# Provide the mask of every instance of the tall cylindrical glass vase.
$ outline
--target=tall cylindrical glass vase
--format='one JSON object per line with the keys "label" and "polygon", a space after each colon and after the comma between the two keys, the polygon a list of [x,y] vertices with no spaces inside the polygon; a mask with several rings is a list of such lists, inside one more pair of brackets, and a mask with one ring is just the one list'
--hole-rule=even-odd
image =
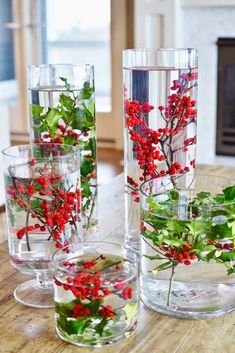
{"label": "tall cylindrical glass vase", "polygon": [[130,49],[123,52],[124,105],[125,177],[126,192],[125,197],[125,240],[123,249],[125,257],[132,258],[139,254],[140,219],[139,214],[139,185],[149,179],[167,175],[173,176],[179,174],[194,173],[196,149],[197,90],[198,71],[197,54],[196,49],[159,49],[155,50],[145,49]]}
{"label": "tall cylindrical glass vase", "polygon": [[29,99],[31,135],[31,141],[34,143],[40,143],[44,142],[73,145],[80,149],[81,155],[81,178],[82,200],[82,222],[85,233],[92,231],[97,227],[97,170],[96,147],[96,130],[95,109],[94,86],[94,69],[92,65],[58,65],[50,64],[48,65],[30,66],[28,72],[29,86]]}

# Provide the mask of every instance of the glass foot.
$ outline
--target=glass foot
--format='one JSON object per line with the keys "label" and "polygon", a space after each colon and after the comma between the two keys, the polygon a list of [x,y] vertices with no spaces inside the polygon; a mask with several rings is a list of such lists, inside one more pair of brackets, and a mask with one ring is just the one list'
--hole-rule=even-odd
{"label": "glass foot", "polygon": [[39,308],[50,308],[54,307],[54,292],[53,285],[45,287],[40,286],[40,283],[35,279],[21,283],[16,289],[15,288],[14,295],[15,299],[22,304],[30,307]]}

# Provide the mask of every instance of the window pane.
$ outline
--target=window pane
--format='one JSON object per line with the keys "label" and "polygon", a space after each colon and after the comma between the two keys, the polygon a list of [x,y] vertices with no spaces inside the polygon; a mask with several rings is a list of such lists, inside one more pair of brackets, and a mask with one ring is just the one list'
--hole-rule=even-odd
{"label": "window pane", "polygon": [[1,0],[0,11],[0,81],[5,81],[14,79],[14,72],[13,49],[13,39],[12,30],[8,29],[4,27],[5,22],[11,22],[12,18],[12,2],[8,0]]}
{"label": "window pane", "polygon": [[110,52],[110,0],[46,0],[47,31],[45,32],[47,37],[45,50],[46,56],[45,61],[52,63],[95,64],[96,103],[98,111],[110,111],[111,107],[111,75]]}

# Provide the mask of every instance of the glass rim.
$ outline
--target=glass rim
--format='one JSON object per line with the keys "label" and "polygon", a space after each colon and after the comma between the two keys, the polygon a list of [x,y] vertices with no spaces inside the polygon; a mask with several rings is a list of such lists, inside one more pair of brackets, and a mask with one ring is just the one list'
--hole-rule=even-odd
{"label": "glass rim", "polygon": [[177,52],[181,52],[185,51],[186,52],[190,52],[194,51],[196,54],[198,51],[198,49],[196,48],[191,47],[179,48],[170,47],[168,48],[133,48],[125,49],[122,51],[123,53],[138,52],[165,52],[173,52],[173,51]]}
{"label": "glass rim", "polygon": [[[67,274],[74,274],[78,272],[72,270],[72,271],[60,266],[60,262],[57,263],[55,259],[56,256],[61,253],[62,254],[66,254],[66,249],[73,246],[83,246],[87,244],[105,244],[118,246],[121,250],[122,245],[114,242],[105,241],[99,240],[101,241],[86,241],[79,243],[72,243],[61,248],[55,251],[52,256],[52,262],[54,269]],[[129,264],[133,268],[131,269],[137,272],[137,266],[132,262],[128,259],[123,257],[122,253],[121,256],[123,258],[124,262]],[[97,274],[87,271],[87,269],[83,269],[82,272],[86,274],[91,274],[95,276]],[[107,273],[110,275],[117,272],[117,269],[115,272],[114,270]],[[130,276],[128,276],[128,278],[124,280],[121,282],[125,282],[129,280]],[[75,256],[70,259],[73,259],[77,257],[79,257],[79,255],[73,255]],[[119,270],[119,273],[122,273],[123,270]],[[120,258],[120,255],[112,255],[115,256],[119,256]],[[66,259],[62,260],[66,262]],[[102,270],[98,272],[102,273]],[[105,274],[105,270],[103,273]],[[97,255],[99,254],[98,252]]]}
{"label": "glass rim", "polygon": [[94,64],[80,64],[62,63],[49,63],[45,64],[31,64],[27,66],[28,69],[35,68],[48,68],[48,69],[52,67],[65,68],[78,68],[82,69],[89,68],[94,68]]}
{"label": "glass rim", "polygon": [[[80,159],[80,153],[78,148],[74,146],[67,144],[63,144],[44,142],[40,143],[30,144],[25,144],[15,145],[9,146],[3,149],[1,152],[4,157],[9,157],[17,159],[19,158],[27,160],[34,157],[26,156],[20,156],[13,153],[8,153],[8,151],[15,149],[19,148],[17,147],[22,147],[22,149],[29,150],[33,150],[31,149],[35,146],[40,146],[44,145],[48,147],[51,146],[64,146],[69,147],[72,151],[60,156],[50,156],[50,159],[58,159],[67,157],[72,156],[76,153],[79,157]],[[48,158],[48,156],[45,156],[41,157],[37,157],[41,160],[47,160]]]}
{"label": "glass rim", "polygon": [[[209,174],[192,174],[189,173],[185,174],[177,174],[178,177],[191,176],[195,178],[196,179],[197,177],[216,178],[226,181],[227,180],[234,181],[234,186],[235,184],[235,179],[222,176],[213,175]],[[149,194],[146,194],[143,189],[145,185],[155,180],[167,179],[168,177],[168,179],[172,176],[167,175],[156,178],[152,178],[144,182],[140,185],[140,192],[144,197],[148,197],[152,196]],[[235,204],[235,200],[227,203],[219,203],[214,205],[210,205],[210,208],[224,206],[230,206]],[[166,190],[152,195],[153,196],[161,195],[162,194],[166,194],[170,192],[172,190]],[[183,188],[182,190],[178,190],[180,191],[184,190],[185,191],[193,191],[192,189],[188,188]]]}

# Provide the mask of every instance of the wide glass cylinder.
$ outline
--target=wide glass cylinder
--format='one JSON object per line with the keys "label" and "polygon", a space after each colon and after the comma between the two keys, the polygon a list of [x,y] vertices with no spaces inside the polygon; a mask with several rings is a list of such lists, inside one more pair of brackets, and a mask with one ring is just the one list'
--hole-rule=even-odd
{"label": "wide glass cylinder", "polygon": [[98,223],[97,214],[97,173],[96,140],[95,101],[94,76],[94,69],[92,65],[60,65],[48,64],[50,65],[29,66],[28,75],[29,99],[30,124],[31,132],[31,142],[36,143],[46,142],[72,145],[77,147],[81,153],[81,178],[82,200],[82,221],[84,233],[92,231],[96,228]]}
{"label": "wide glass cylinder", "polygon": [[139,238],[140,234],[139,225],[139,187],[141,183],[155,177],[166,175],[184,174],[189,172],[193,173],[195,165],[196,141],[197,97],[198,68],[197,53],[196,49],[159,49],[155,50],[145,49],[132,49],[123,51],[124,108],[124,143],[125,147],[124,160],[126,194],[125,199],[125,232],[124,253],[129,259],[139,254]]}
{"label": "wide glass cylinder", "polygon": [[[235,309],[235,246],[234,237],[235,215],[235,181],[221,177],[197,175],[193,176],[188,174],[184,176],[178,175],[174,177],[168,176],[148,181],[141,186],[141,237],[140,282],[141,298],[147,306],[163,314],[181,318],[200,319],[217,317]],[[180,182],[183,186],[187,184],[188,188],[180,187]],[[176,188],[175,180],[179,181]]]}
{"label": "wide glass cylinder", "polygon": [[87,242],[80,244],[74,244],[57,251],[53,256],[55,270],[54,275],[55,301],[55,308],[56,330],[58,335],[64,340],[79,346],[88,347],[99,347],[118,342],[123,339],[129,337],[136,325],[138,300],[137,281],[137,268],[131,263],[121,256],[121,246],[117,244],[105,242]]}
{"label": "wide glass cylinder", "polygon": [[47,307],[53,305],[52,266],[51,261],[52,255],[56,249],[60,248],[67,244],[81,241],[80,219],[81,199],[80,182],[80,159],[79,150],[73,146],[54,144],[36,144],[32,145],[23,145],[6,148],[3,152],[4,162],[4,176],[6,196],[6,209],[7,217],[9,250],[11,263],[17,270],[30,275],[36,275],[37,279],[25,282],[15,289],[15,298],[22,303],[34,307]]}

